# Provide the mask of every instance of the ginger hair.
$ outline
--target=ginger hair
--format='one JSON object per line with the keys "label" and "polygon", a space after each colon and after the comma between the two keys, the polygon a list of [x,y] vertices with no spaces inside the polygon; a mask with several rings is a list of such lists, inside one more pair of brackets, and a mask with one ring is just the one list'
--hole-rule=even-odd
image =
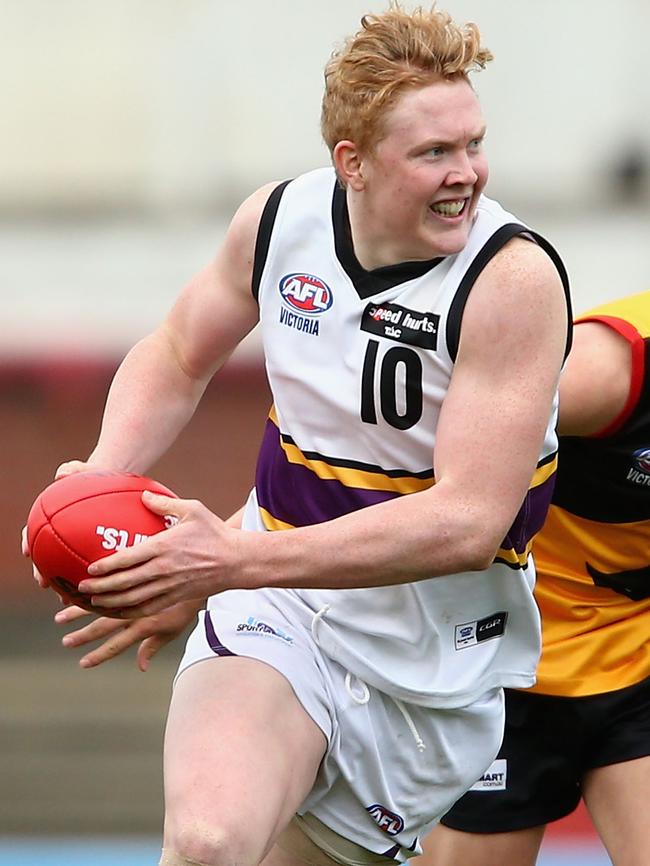
{"label": "ginger hair", "polygon": [[339,141],[352,140],[361,152],[371,151],[382,135],[382,120],[404,90],[423,87],[441,80],[468,78],[469,73],[483,68],[493,57],[492,52],[481,46],[479,29],[473,22],[462,25],[455,24],[449,15],[433,6],[429,9],[419,7],[407,13],[396,1],[383,13],[365,15],[361,20],[361,29],[333,53],[325,68],[325,91],[322,104],[321,129],[323,138],[331,153]]}

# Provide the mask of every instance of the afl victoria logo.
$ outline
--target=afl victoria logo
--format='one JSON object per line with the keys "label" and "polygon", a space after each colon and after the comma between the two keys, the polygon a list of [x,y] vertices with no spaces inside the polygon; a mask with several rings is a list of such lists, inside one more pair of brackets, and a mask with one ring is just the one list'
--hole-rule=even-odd
{"label": "afl victoria logo", "polygon": [[633,455],[634,461],[638,469],[643,473],[650,474],[650,448],[645,447],[635,451]]}
{"label": "afl victoria logo", "polygon": [[278,285],[283,301],[294,311],[310,315],[317,315],[326,311],[332,306],[333,302],[332,292],[325,282],[319,278],[309,274],[293,273],[283,277]]}

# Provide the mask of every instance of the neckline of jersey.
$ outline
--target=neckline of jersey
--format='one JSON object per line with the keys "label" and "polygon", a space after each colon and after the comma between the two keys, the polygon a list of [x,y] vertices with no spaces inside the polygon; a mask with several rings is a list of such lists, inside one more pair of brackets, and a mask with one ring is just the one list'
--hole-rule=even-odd
{"label": "neckline of jersey", "polygon": [[351,230],[345,190],[336,180],[332,200],[332,222],[336,255],[358,294],[362,298],[366,298],[421,276],[443,261],[442,257],[424,261],[407,261],[370,270],[366,270],[359,262],[353,248]]}

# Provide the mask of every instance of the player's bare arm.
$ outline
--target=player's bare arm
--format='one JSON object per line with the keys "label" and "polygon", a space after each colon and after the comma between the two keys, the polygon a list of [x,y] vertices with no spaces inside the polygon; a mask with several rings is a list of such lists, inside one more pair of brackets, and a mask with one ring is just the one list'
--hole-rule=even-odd
{"label": "player's bare arm", "polygon": [[488,567],[514,519],[532,478],[548,418],[566,344],[567,312],[564,294],[557,272],[545,253],[530,241],[514,240],[490,263],[472,290],[464,316],[459,354],[439,423],[435,462],[436,485],[429,490],[362,510],[330,522],[280,533],[231,533],[200,503],[149,497],[150,508],[176,513],[180,524],[161,537],[97,563],[89,569],[96,578],[82,583],[83,590],[98,594],[96,601],[109,607],[131,607],[131,615],[150,613],[196,594],[205,595],[235,587],[282,586],[339,588],[389,584]]}
{"label": "player's bare arm", "polygon": [[602,431],[621,414],[629,397],[632,365],[632,356],[630,344],[623,336],[607,325],[592,320],[576,324],[574,329],[573,346],[560,381],[559,434],[570,436],[589,436]]}

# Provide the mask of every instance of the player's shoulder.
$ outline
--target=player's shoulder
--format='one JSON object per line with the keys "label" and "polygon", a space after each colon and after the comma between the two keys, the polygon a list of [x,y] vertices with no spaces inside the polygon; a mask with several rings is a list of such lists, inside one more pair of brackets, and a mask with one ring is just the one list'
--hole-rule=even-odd
{"label": "player's shoulder", "polygon": [[468,300],[464,321],[473,322],[480,331],[488,320],[503,329],[510,327],[509,322],[515,321],[521,333],[541,332],[549,328],[566,332],[566,348],[570,342],[569,336],[571,315],[568,285],[563,273],[563,266],[530,234],[525,231],[520,235],[516,235],[506,242],[493,256],[477,278]]}
{"label": "player's shoulder", "polygon": [[252,229],[256,230],[264,210],[275,191],[282,185],[282,181],[271,181],[258,188],[246,198],[243,201],[237,209],[232,219],[230,226],[230,230],[239,231],[243,231]]}
{"label": "player's shoulder", "polygon": [[224,256],[234,264],[252,266],[259,229],[263,215],[268,204],[275,191],[281,186],[282,182],[278,181],[272,181],[258,188],[241,203],[232,218],[226,232],[222,251]]}
{"label": "player's shoulder", "polygon": [[521,287],[530,286],[539,286],[543,284],[561,286],[561,275],[556,264],[552,259],[548,251],[531,236],[523,233],[508,240],[494,256],[486,267],[485,271],[487,276],[500,281],[505,280]]}

